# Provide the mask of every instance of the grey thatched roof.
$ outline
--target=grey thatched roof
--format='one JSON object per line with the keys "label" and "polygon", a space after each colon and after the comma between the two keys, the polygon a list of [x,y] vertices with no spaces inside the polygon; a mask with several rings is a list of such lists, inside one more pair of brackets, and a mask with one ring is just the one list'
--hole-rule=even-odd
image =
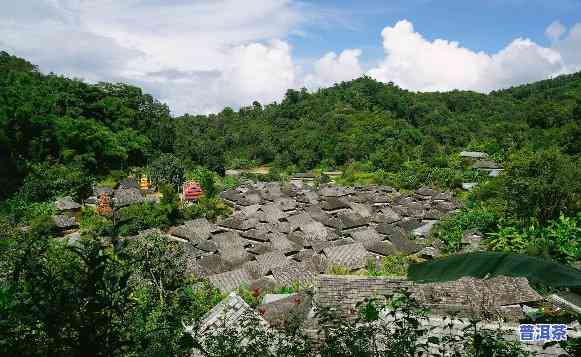
{"label": "grey thatched roof", "polygon": [[303,249],[292,256],[292,258],[300,262],[310,258],[315,254],[315,251],[312,249]]}
{"label": "grey thatched roof", "polygon": [[122,180],[119,184],[118,189],[130,189],[132,188],[139,189],[139,185],[136,179],[134,178],[129,178]]}
{"label": "grey thatched roof", "polygon": [[238,330],[242,324],[250,315],[259,320],[262,325],[266,326],[266,321],[254,310],[238,295],[234,292],[231,292],[227,297],[209,311],[204,317],[200,323],[198,329],[197,334],[202,336],[210,333],[218,329],[225,328]]}
{"label": "grey thatched roof", "polygon": [[500,165],[497,163],[491,160],[477,160],[472,166],[472,168],[477,169],[496,169],[500,168]]}
{"label": "grey thatched roof", "polygon": [[207,252],[213,252],[217,251],[218,248],[214,241],[207,240],[202,240],[196,244],[196,247]]}
{"label": "grey thatched roof", "polygon": [[275,252],[271,252],[259,255],[256,256],[256,261],[262,273],[262,275],[266,275],[267,273],[271,272],[273,268],[283,266],[289,263],[289,259],[280,252],[276,250]]}
{"label": "grey thatched roof", "polygon": [[263,201],[262,197],[258,191],[250,190],[248,191],[241,195],[243,196],[236,202],[239,204],[243,206],[247,206],[262,203]]}
{"label": "grey thatched roof", "polygon": [[114,192],[112,188],[108,187],[96,187],[95,189],[94,187],[93,194],[94,196],[98,197],[103,193],[111,197],[111,195],[112,197]]}
{"label": "grey thatched roof", "polygon": [[381,241],[379,242],[375,242],[366,244],[365,246],[367,250],[375,254],[386,256],[394,255],[398,253],[398,251],[395,247],[394,244],[388,241]]}
{"label": "grey thatched roof", "polygon": [[261,305],[256,309],[261,312],[261,314],[265,320],[272,324],[278,324],[287,321],[291,318],[305,319],[312,306],[312,296],[306,292],[299,292],[301,293],[285,294],[266,294]]}
{"label": "grey thatched roof", "polygon": [[364,226],[369,223],[369,218],[364,217],[357,213],[352,211],[342,212],[337,215],[337,217],[340,223],[340,228],[345,229],[349,229]]}
{"label": "grey thatched roof", "polygon": [[279,251],[284,253],[295,252],[300,251],[303,247],[288,239],[285,234],[279,233],[269,233],[268,238],[271,244],[272,250]]}
{"label": "grey thatched roof", "polygon": [[379,242],[383,240],[384,236],[380,235],[374,228],[368,228],[356,231],[351,234],[354,240],[363,244],[367,248],[369,246]]}
{"label": "grey thatched roof", "polygon": [[258,219],[252,218],[246,218],[240,215],[235,215],[222,220],[218,223],[220,226],[233,229],[240,230],[248,230],[255,227],[258,223]]}
{"label": "grey thatched roof", "polygon": [[412,254],[420,251],[422,247],[417,244],[413,241],[410,240],[404,236],[396,235],[389,236],[389,240],[398,251],[402,253],[408,254]]}
{"label": "grey thatched roof", "polygon": [[308,214],[303,212],[302,213],[296,214],[288,217],[287,220],[290,224],[290,230],[292,231],[309,223],[313,222],[313,221],[312,217]]}
{"label": "grey thatched roof", "polygon": [[114,203],[115,207],[122,207],[130,205],[144,202],[145,200],[140,190],[136,188],[129,188],[125,189],[123,188],[115,191],[114,196]]}
{"label": "grey thatched roof", "polygon": [[215,254],[204,256],[195,262],[209,275],[212,274],[216,274],[225,272],[231,269],[233,267],[219,255]]}
{"label": "grey thatched roof", "polygon": [[301,263],[291,260],[290,259],[289,263],[283,266],[276,267],[272,269],[272,274],[278,286],[291,286],[295,283],[299,283],[301,285],[308,285],[312,284],[315,278],[315,273],[310,269],[309,265],[305,263]]}
{"label": "grey thatched roof", "polygon": [[350,208],[349,203],[339,198],[331,196],[332,197],[326,197],[324,201],[321,202],[321,208],[328,211],[332,211],[340,209],[349,208]]}
{"label": "grey thatched roof", "polygon": [[78,224],[75,218],[67,215],[56,215],[54,216],[53,217],[53,221],[56,227],[62,229],[68,229],[73,228],[78,226]]}
{"label": "grey thatched roof", "polygon": [[384,207],[379,210],[373,215],[372,220],[373,222],[378,223],[393,223],[398,221],[402,219],[401,215],[394,211],[392,208],[388,207]]}
{"label": "grey thatched roof", "polygon": [[374,210],[372,206],[360,203],[353,202],[349,204],[352,210],[352,211],[363,217],[368,218],[372,217],[374,213]]}
{"label": "grey thatched roof", "polygon": [[253,279],[247,271],[243,269],[238,269],[210,276],[208,278],[211,284],[218,289],[223,292],[229,292],[239,288],[243,284],[247,286],[250,284]]}
{"label": "grey thatched roof", "polygon": [[335,239],[335,233],[331,230],[327,228],[321,223],[316,221],[311,222],[303,225],[299,228],[304,234],[304,238],[305,242],[326,241],[330,240]]}
{"label": "grey thatched roof", "polygon": [[218,250],[223,250],[229,248],[243,248],[247,243],[247,241],[241,237],[239,233],[232,231],[228,231],[226,232],[213,235],[211,240],[216,244]]}
{"label": "grey thatched roof", "polygon": [[228,248],[223,248],[218,251],[223,260],[225,261],[233,267],[237,267],[250,260],[251,256],[244,248],[238,247],[226,247]]}
{"label": "grey thatched roof", "polygon": [[183,238],[195,243],[206,240],[210,237],[211,231],[211,225],[205,218],[192,221],[188,221],[183,225],[171,228],[169,232],[171,234],[178,237]]}
{"label": "grey thatched roof", "polygon": [[415,191],[416,193],[422,196],[428,196],[433,197],[437,195],[438,193],[438,192],[428,187],[421,187]]}
{"label": "grey thatched roof", "polygon": [[320,188],[318,192],[320,196],[327,197],[339,197],[347,195],[349,192],[344,188],[339,186],[331,185],[325,185]]}
{"label": "grey thatched roof", "polygon": [[335,247],[324,248],[324,253],[330,264],[346,267],[352,269],[358,269],[364,267],[366,264],[366,259],[369,255],[362,243],[356,243],[352,244]]}
{"label": "grey thatched roof", "polygon": [[59,211],[68,211],[77,210],[81,208],[81,205],[73,200],[70,196],[66,196],[57,200],[54,204],[55,208]]}
{"label": "grey thatched roof", "polygon": [[422,221],[423,225],[413,230],[412,234],[415,236],[422,237],[428,237],[434,226],[438,221],[433,220],[431,221]]}
{"label": "grey thatched roof", "polygon": [[413,230],[422,226],[422,220],[418,218],[413,218],[407,217],[396,223],[396,225],[401,228],[405,231],[409,233],[411,233]]}
{"label": "grey thatched roof", "polygon": [[284,218],[288,215],[284,213],[280,206],[275,203],[270,203],[262,206],[260,209],[264,214],[263,217],[264,221],[274,224],[278,223],[280,219]]}
{"label": "grey thatched roof", "polygon": [[[292,283],[293,279],[307,281],[312,280],[313,275],[325,271],[329,264],[342,265],[355,269],[363,267],[372,255],[412,254],[426,247],[425,239],[411,240],[406,237],[414,232],[424,237],[433,223],[450,211],[459,207],[449,194],[425,187],[410,194],[402,194],[389,187],[376,186],[345,188],[333,185],[325,185],[318,191],[310,187],[301,188],[277,183],[246,183],[236,189],[222,193],[235,212],[231,217],[220,219],[215,226],[206,221],[189,222],[181,226],[172,228],[171,232],[177,236],[188,238],[196,260],[190,259],[191,270],[207,276],[217,275],[229,271],[244,271],[250,281],[249,286],[279,286]],[[428,256],[433,252],[425,250],[422,256]],[[265,276],[270,270],[274,276]]]}
{"label": "grey thatched roof", "polygon": [[460,154],[461,157],[474,159],[478,159],[487,158],[488,156],[488,154],[484,152],[477,152],[465,151],[461,151]]}
{"label": "grey thatched roof", "polygon": [[524,304],[542,300],[541,296],[532,289],[525,278],[497,277],[489,279],[464,278],[450,282],[438,283],[419,284],[399,278],[320,275],[315,282],[316,300],[320,306],[330,306],[337,307],[342,313],[348,313],[360,302],[367,298],[387,296],[406,290],[423,306],[431,309],[433,315],[446,315],[452,312],[458,313],[460,317],[494,318],[503,317],[509,320],[515,320],[515,315],[504,308],[516,304]]}
{"label": "grey thatched roof", "polygon": [[295,199],[286,197],[281,197],[275,201],[275,204],[279,206],[283,211],[290,211],[295,210],[297,206],[297,202]]}

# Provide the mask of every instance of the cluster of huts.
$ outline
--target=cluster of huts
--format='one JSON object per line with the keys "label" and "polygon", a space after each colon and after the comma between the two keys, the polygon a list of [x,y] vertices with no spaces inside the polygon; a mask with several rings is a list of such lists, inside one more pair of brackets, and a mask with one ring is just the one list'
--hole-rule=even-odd
{"label": "cluster of huts", "polygon": [[[266,294],[259,305],[254,308],[250,307],[236,292],[232,292],[220,303],[207,313],[200,323],[189,328],[189,332],[201,340],[201,349],[205,338],[222,329],[231,329],[242,331],[244,323],[251,317],[260,323],[262,327],[276,332],[279,327],[284,326],[291,319],[299,319],[304,332],[316,342],[322,339],[320,318],[316,312],[329,307],[345,319],[355,318],[359,314],[360,304],[372,298],[385,301],[390,297],[406,292],[424,307],[430,309],[430,314],[419,321],[418,328],[427,331],[426,335],[421,337],[419,342],[428,343],[428,337],[463,336],[471,331],[469,320],[477,320],[476,326],[480,329],[487,329],[498,333],[510,342],[518,340],[519,323],[534,306],[546,306],[548,302],[530,287],[526,278],[514,278],[501,276],[488,279],[464,278],[451,282],[418,284],[401,278],[356,276],[318,275],[312,289],[286,294]],[[557,345],[545,346],[543,341],[522,345],[525,349],[541,357],[567,356],[565,351]],[[395,317],[387,308],[380,313],[380,319],[374,323],[393,327]],[[568,338],[581,337],[581,329],[578,322],[568,324]],[[430,346],[429,355],[441,355],[438,350],[441,346],[435,343]],[[200,350],[195,350],[193,355],[203,355]]]}
{"label": "cluster of huts", "polygon": [[[208,279],[211,284],[227,295],[226,299],[211,310],[193,333],[202,336],[217,328],[237,326],[248,313],[254,314],[268,328],[273,328],[291,314],[303,316],[305,330],[316,336],[318,329],[314,306],[334,306],[346,314],[352,313],[357,304],[367,298],[394,294],[403,290],[410,292],[421,303],[433,311],[433,316],[425,322],[435,331],[443,332],[444,316],[453,313],[463,317],[476,317],[505,330],[508,337],[515,337],[513,329],[529,307],[548,302],[530,288],[526,279],[502,277],[484,280],[467,278],[445,283],[419,284],[400,278],[325,275],[336,267],[354,273],[378,266],[384,256],[405,255],[417,260],[439,257],[443,242],[430,238],[430,232],[440,219],[460,208],[450,192],[443,192],[426,187],[410,192],[401,192],[389,186],[342,187],[329,183],[315,188],[309,184],[309,174],[296,176],[290,184],[271,183],[248,183],[221,193],[221,198],[233,208],[233,214],[214,222],[203,219],[188,221],[163,232],[155,229],[139,233],[145,235],[156,233],[182,244],[187,255],[188,272]],[[99,208],[100,197],[108,197],[115,208],[157,199],[148,188],[134,180],[125,180],[115,189],[99,188],[83,203]],[[54,218],[56,224],[71,239],[79,239],[78,233],[69,234],[76,229],[81,206],[68,197],[54,203],[58,213]],[[264,293],[291,286],[300,287],[300,291],[290,294],[265,294],[258,308],[252,309],[235,292],[241,285]],[[483,153],[464,152],[460,155],[470,162],[473,168],[486,171],[489,176],[497,176],[501,169]],[[463,238],[464,251],[480,250],[482,237],[478,232],[466,232]],[[563,352],[556,346],[543,350],[538,344],[527,347],[543,356],[556,356]],[[561,296],[552,296],[552,305],[580,309],[571,299]]]}
{"label": "cluster of huts", "polygon": [[311,286],[316,275],[338,266],[350,272],[360,270],[378,262],[385,256],[396,255],[412,255],[419,258],[427,259],[440,255],[441,243],[428,239],[429,233],[440,218],[459,207],[450,194],[425,188],[405,194],[386,186],[376,186],[345,188],[333,185],[324,185],[317,189],[307,186],[300,188],[293,185],[282,186],[278,183],[257,183],[242,186],[222,193],[221,197],[233,207],[233,214],[214,223],[199,219],[169,229],[167,233],[171,239],[183,241],[190,257],[190,268],[196,275],[208,277],[213,284],[224,292],[228,292],[242,285],[263,288],[285,287],[297,282]]}

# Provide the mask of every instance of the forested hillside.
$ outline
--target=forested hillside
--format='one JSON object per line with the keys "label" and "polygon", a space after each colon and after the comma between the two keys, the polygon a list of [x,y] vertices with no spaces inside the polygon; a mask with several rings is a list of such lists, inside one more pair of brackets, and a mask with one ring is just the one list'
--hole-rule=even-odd
{"label": "forested hillside", "polygon": [[24,60],[2,53],[0,59],[0,136],[2,171],[1,195],[5,197],[19,188],[23,178],[38,164],[60,164],[78,169],[93,177],[106,175],[109,171],[144,165],[163,152],[172,153],[189,165],[203,165],[222,173],[224,169],[267,162],[283,169],[293,166],[298,170],[336,167],[351,163],[361,163],[367,171],[397,172],[408,162],[439,167],[449,167],[448,156],[462,149],[483,150],[503,161],[510,152],[524,149],[537,150],[555,147],[567,155],[578,155],[581,150],[581,73],[496,92],[489,95],[459,91],[443,93],[414,93],[403,90],[392,84],[379,83],[370,78],[362,78],[315,92],[289,90],[282,102],[263,106],[257,102],[236,112],[228,108],[213,116],[185,115],[171,120],[168,108],[137,88],[123,84],[89,84],[51,74],[46,76]]}

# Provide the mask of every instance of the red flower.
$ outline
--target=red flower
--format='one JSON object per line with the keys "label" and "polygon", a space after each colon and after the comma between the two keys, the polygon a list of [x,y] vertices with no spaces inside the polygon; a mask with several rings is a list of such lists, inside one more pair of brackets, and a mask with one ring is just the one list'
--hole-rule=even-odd
{"label": "red flower", "polygon": [[252,291],[252,296],[256,298],[256,297],[260,296],[261,292],[260,288],[253,288]]}

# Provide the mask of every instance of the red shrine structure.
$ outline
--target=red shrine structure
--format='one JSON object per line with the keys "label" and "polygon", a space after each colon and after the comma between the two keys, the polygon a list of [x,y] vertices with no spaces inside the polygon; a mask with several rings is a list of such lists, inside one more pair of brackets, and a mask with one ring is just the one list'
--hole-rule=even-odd
{"label": "red shrine structure", "polygon": [[184,183],[182,191],[182,199],[185,201],[191,202],[195,202],[199,197],[203,195],[203,191],[200,185],[200,184],[195,181],[189,181],[185,183]]}

